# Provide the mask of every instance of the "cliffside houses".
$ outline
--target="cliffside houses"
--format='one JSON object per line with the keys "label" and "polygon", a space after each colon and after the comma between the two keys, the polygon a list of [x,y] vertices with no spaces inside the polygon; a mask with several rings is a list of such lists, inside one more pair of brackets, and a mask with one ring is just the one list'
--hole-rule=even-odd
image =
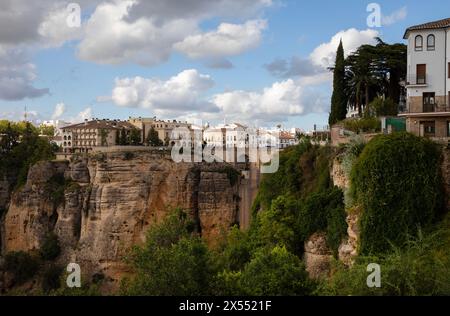
{"label": "cliffside houses", "polygon": [[175,120],[160,120],[155,117],[151,118],[144,118],[140,117],[138,118],[134,118],[130,117],[128,122],[137,128],[141,131],[141,138],[143,141],[143,143],[146,143],[148,137],[149,131],[153,128],[158,134],[159,138],[163,143],[165,145],[169,145],[178,139],[178,135],[172,132],[178,128],[186,128],[191,130],[192,125],[186,122],[182,122]]}
{"label": "cliffside houses", "polygon": [[428,137],[438,142],[448,143],[450,139],[450,28],[450,18],[410,27],[406,30],[404,37],[408,42],[408,64],[406,85],[407,93],[406,109],[399,115],[406,118],[407,131],[419,136]]}
{"label": "cliffside houses", "polygon": [[125,132],[126,136],[130,136],[132,130],[137,128],[129,122],[117,120],[95,119],[93,120],[85,120],[83,123],[66,126],[61,129],[62,144],[61,152],[58,156],[58,158],[68,159],[73,153],[89,153],[96,147],[106,147],[118,145],[121,133]]}

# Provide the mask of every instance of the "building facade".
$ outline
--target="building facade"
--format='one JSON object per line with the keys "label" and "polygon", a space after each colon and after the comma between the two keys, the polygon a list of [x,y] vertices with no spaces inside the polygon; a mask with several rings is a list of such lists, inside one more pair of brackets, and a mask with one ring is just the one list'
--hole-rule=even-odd
{"label": "building facade", "polygon": [[414,26],[407,29],[404,37],[408,42],[408,54],[406,88],[407,92],[406,109],[399,115],[406,118],[406,127],[408,131],[418,136],[428,137],[437,141],[448,142],[450,138],[450,27],[450,18]]}
{"label": "building facade", "polygon": [[178,134],[172,132],[176,129],[182,128],[186,128],[191,129],[191,124],[186,122],[182,122],[175,120],[160,120],[155,117],[151,118],[134,118],[130,117],[128,122],[137,128],[141,130],[142,139],[145,144],[148,137],[149,132],[152,128],[155,129],[158,134],[159,139],[163,142],[164,145],[169,145],[178,139]]}
{"label": "building facade", "polygon": [[132,130],[138,128],[125,121],[101,119],[103,120],[92,120],[90,121],[86,120],[82,123],[68,126],[62,128],[62,155],[64,155],[67,159],[69,155],[76,153],[90,153],[94,147],[108,147],[118,145],[120,136],[123,131],[125,131],[127,137],[130,135]]}

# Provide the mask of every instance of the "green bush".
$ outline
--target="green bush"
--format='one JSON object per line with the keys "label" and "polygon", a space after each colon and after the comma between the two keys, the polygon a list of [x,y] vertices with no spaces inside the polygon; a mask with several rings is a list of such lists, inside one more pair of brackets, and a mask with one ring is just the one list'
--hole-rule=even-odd
{"label": "green bush", "polygon": [[44,271],[42,277],[42,289],[44,293],[48,293],[53,290],[55,290],[59,288],[61,284],[61,280],[60,280],[63,270],[63,268],[59,266],[55,265],[49,265]]}
{"label": "green bush", "polygon": [[366,147],[354,166],[351,175],[351,188],[354,199],[363,209],[360,225],[361,230],[360,247],[361,253],[366,255],[387,252],[390,248],[390,244],[401,247],[410,235],[415,236],[420,227],[426,228],[435,220],[438,214],[443,208],[443,190],[440,167],[441,157],[440,149],[431,141],[405,133],[396,133],[391,135],[381,135],[372,140]]}
{"label": "green bush", "polygon": [[398,114],[398,110],[399,106],[393,100],[389,98],[385,99],[381,97],[378,97],[373,100],[368,106],[365,110],[364,116],[367,117],[393,116],[397,116]]}
{"label": "green bush", "polygon": [[314,284],[309,279],[303,263],[298,257],[292,254],[284,247],[277,246],[269,249],[263,249],[257,252],[252,260],[243,271],[239,281],[240,286],[246,295],[257,296],[276,296],[280,295],[287,296],[302,296],[311,294],[314,288]]}
{"label": "green bush", "polygon": [[39,268],[39,262],[36,258],[25,252],[20,251],[18,252],[11,252],[6,254],[5,257],[4,269],[14,275],[14,279],[17,284],[21,284],[27,281],[36,275]]}
{"label": "green bush", "polygon": [[215,276],[214,266],[211,254],[203,241],[191,233],[190,221],[186,219],[182,212],[176,211],[167,218],[160,224],[150,228],[145,245],[141,247],[135,247],[127,260],[135,270],[136,275],[133,279],[124,281],[122,285],[122,294],[127,295],[180,296],[194,296],[205,295],[209,293]]}
{"label": "green bush", "polygon": [[273,174],[267,174],[263,176],[253,210],[256,212],[260,209],[266,210],[270,209],[272,201],[283,195],[290,195],[298,199],[304,198],[311,193],[323,190],[330,186],[330,179],[329,166],[331,154],[331,148],[312,145],[309,141],[303,141],[297,146],[291,147],[280,153],[280,165],[278,171]]}
{"label": "green bush", "polygon": [[343,121],[343,124],[344,128],[355,133],[359,133],[378,132],[381,130],[381,122],[378,118],[372,117],[367,117],[363,118],[349,119]]}
{"label": "green bush", "polygon": [[[450,229],[448,228],[423,235],[419,234],[417,238],[408,241],[403,249],[394,247],[385,255],[366,257],[360,257],[351,269],[344,266],[340,263],[336,263],[333,276],[321,285],[317,294],[322,295],[362,296],[446,296],[450,295]],[[381,269],[381,288],[368,288],[366,281],[368,276],[367,267],[370,263],[379,264]]]}
{"label": "green bush", "polygon": [[343,193],[339,188],[335,187],[324,191],[312,194],[305,200],[300,210],[300,213],[298,217],[299,225],[298,234],[303,242],[307,240],[314,233],[322,231],[327,233],[327,241],[328,245],[333,251],[336,256],[337,254],[338,248],[347,231],[346,214],[343,202]]}
{"label": "green bush", "polygon": [[56,259],[60,254],[61,250],[58,239],[57,235],[53,233],[50,233],[46,235],[42,245],[40,249],[40,254],[42,259],[48,261],[50,261]]}

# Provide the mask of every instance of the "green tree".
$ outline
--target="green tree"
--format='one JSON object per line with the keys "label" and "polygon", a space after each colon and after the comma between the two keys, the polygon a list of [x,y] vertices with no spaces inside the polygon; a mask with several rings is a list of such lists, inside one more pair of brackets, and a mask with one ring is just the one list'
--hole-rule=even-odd
{"label": "green tree", "polygon": [[280,295],[287,296],[297,296],[310,295],[314,288],[314,284],[309,279],[303,263],[298,257],[292,254],[284,247],[276,246],[275,248],[263,249],[257,252],[255,256],[243,271],[240,280],[240,286],[247,295],[256,296],[276,296]]}
{"label": "green tree", "polygon": [[149,146],[156,147],[163,146],[163,142],[160,139],[158,133],[153,126],[152,126],[148,133],[147,142]]}
{"label": "green tree", "polygon": [[347,114],[347,98],[345,92],[345,61],[343,45],[342,40],[341,40],[337,50],[335,66],[333,70],[334,72],[333,87],[333,91],[331,103],[331,111],[329,119],[329,124],[330,126],[336,123],[345,119]]}
{"label": "green tree", "polygon": [[134,146],[137,146],[141,144],[141,134],[139,130],[134,128],[131,130],[130,137],[130,144]]}
{"label": "green tree", "polygon": [[128,145],[128,140],[127,133],[124,127],[123,126],[120,132],[119,143],[119,145],[124,146]]}
{"label": "green tree", "polygon": [[40,133],[41,135],[45,135],[46,136],[51,137],[55,136],[55,127],[53,126],[43,125],[43,124],[39,126]]}
{"label": "green tree", "polygon": [[125,281],[122,287],[123,293],[127,295],[184,296],[208,295],[216,273],[210,252],[202,240],[193,234],[194,223],[188,219],[186,214],[178,210],[167,217],[162,223],[151,228],[148,233],[146,242],[144,246],[134,248],[130,257],[129,261],[136,272],[136,277],[129,281]]}

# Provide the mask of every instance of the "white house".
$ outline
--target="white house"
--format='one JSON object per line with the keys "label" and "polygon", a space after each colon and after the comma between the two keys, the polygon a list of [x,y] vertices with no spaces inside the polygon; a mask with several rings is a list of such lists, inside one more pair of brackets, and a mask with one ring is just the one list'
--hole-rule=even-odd
{"label": "white house", "polygon": [[409,27],[406,31],[404,37],[408,42],[407,80],[406,81],[407,95],[406,108],[405,112],[399,115],[406,118],[408,131],[419,136],[429,137],[438,140],[448,141],[450,134],[450,34],[450,18],[446,19]]}

